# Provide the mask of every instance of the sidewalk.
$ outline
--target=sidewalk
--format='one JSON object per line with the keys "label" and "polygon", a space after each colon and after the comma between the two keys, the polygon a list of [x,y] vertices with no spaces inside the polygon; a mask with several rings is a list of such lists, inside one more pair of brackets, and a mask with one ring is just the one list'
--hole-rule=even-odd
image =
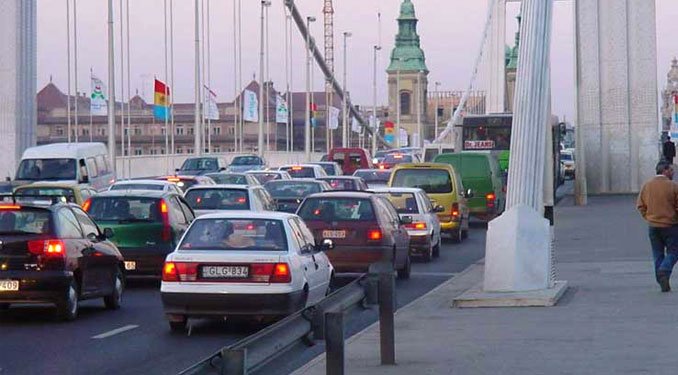
{"label": "sidewalk", "polygon": [[[678,358],[674,355],[678,327],[678,279],[674,278],[676,292],[662,294],[654,280],[645,225],[635,212],[633,196],[590,197],[588,208],[573,207],[570,195],[564,199],[556,210],[556,223],[558,278],[569,282],[570,289],[555,308],[452,309],[451,305],[453,298],[482,280],[483,264],[476,264],[425,296],[399,311],[396,317],[396,352],[397,366],[383,367],[379,365],[379,339],[378,324],[351,338],[346,347],[346,374],[376,374],[610,374],[649,374],[672,373],[677,372]],[[325,359],[321,356],[294,374],[299,375],[325,374]]]}

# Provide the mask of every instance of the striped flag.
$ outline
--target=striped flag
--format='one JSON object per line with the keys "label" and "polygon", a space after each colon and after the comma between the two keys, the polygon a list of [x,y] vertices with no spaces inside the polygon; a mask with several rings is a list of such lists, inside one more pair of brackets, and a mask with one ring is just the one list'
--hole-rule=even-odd
{"label": "striped flag", "polygon": [[170,116],[170,88],[163,82],[159,80],[155,79],[154,92],[154,117],[159,120],[168,120]]}

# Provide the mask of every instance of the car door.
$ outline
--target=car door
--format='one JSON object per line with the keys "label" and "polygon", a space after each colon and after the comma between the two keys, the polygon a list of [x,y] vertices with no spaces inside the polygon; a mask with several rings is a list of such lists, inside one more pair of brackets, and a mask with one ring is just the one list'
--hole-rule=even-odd
{"label": "car door", "polygon": [[322,252],[315,251],[316,243],[313,233],[306,225],[304,221],[299,218],[295,218],[307,243],[312,244],[314,250],[312,254],[312,258],[315,267],[315,271],[313,275],[313,279],[316,286],[318,300],[324,298],[330,279],[330,262],[326,255]]}
{"label": "car door", "polygon": [[263,209],[267,211],[275,211],[277,207],[276,207],[275,203],[269,193],[263,188],[258,188],[254,189],[259,197],[263,205]]}
{"label": "car door", "polygon": [[301,261],[302,269],[305,278],[309,289],[308,301],[312,303],[318,301],[319,287],[317,279],[318,277],[318,266],[315,261],[314,248],[314,241],[311,234],[311,243],[304,233],[300,225],[300,219],[296,218],[291,218],[289,221],[293,236],[298,243],[300,251],[298,255]]}
{"label": "car door", "polygon": [[434,235],[432,238],[433,244],[439,243],[440,235],[440,223],[436,213],[434,212],[433,207],[428,196],[422,192],[418,192],[415,194],[418,198],[421,209],[426,221],[427,228],[430,228],[430,230]]}
{"label": "car door", "polygon": [[111,293],[114,287],[114,275],[118,268],[119,260],[117,256],[117,251],[109,241],[102,240],[100,231],[97,225],[91,220],[87,214],[78,207],[71,207],[72,210],[81,226],[87,246],[89,255],[89,264],[90,272],[97,281],[97,290],[92,292],[93,294],[104,295]]}
{"label": "car door", "polygon": [[409,251],[409,236],[406,230],[400,223],[400,218],[392,204],[385,198],[381,196],[376,197],[380,201],[382,208],[380,214],[384,215],[393,240],[396,246],[396,266],[403,264]]}
{"label": "car door", "polygon": [[97,277],[95,266],[91,264],[95,260],[93,256],[93,248],[84,237],[81,227],[75,215],[70,208],[64,206],[58,210],[55,216],[57,219],[57,230],[60,238],[65,244],[68,254],[69,268],[75,272],[79,272],[80,276],[80,295],[85,296],[93,294],[99,289],[100,281]]}
{"label": "car door", "polygon": [[174,195],[170,200],[169,208],[171,224],[174,229],[174,243],[176,244],[186,231],[188,228],[194,217],[190,215],[192,215],[192,211],[187,206],[188,212],[182,207],[183,203],[180,197]]}

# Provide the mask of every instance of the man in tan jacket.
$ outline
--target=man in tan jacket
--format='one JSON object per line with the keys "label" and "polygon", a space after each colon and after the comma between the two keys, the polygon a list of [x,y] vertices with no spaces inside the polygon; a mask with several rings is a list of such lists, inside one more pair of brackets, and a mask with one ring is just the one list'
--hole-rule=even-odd
{"label": "man in tan jacket", "polygon": [[663,292],[671,291],[669,281],[674,266],[678,260],[678,184],[673,182],[673,166],[665,162],[660,162],[656,168],[657,175],[645,183],[642,188],[637,200],[637,209],[649,225],[649,236],[653,254],[656,278]]}

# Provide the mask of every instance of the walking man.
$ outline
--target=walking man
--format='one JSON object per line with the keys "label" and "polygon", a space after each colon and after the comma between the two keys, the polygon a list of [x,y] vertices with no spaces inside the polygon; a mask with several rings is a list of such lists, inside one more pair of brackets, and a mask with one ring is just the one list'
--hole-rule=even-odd
{"label": "walking man", "polygon": [[662,153],[665,159],[669,164],[673,165],[673,160],[676,154],[676,149],[675,145],[671,140],[670,136],[667,136],[667,140],[664,143],[662,149]]}
{"label": "walking man", "polygon": [[656,175],[644,184],[637,200],[637,209],[649,225],[649,235],[654,261],[655,275],[663,293],[670,291],[670,277],[674,266],[678,260],[678,185],[672,181],[674,172],[672,164],[661,162],[656,167]]}

